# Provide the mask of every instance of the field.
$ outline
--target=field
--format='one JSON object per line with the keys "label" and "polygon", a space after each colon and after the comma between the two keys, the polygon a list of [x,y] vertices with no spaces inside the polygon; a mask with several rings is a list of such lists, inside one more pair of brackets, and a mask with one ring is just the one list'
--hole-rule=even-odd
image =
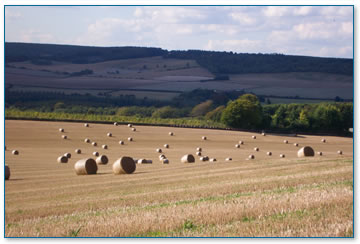
{"label": "field", "polygon": [[[155,237],[164,236],[213,237],[217,236],[226,237],[308,237],[353,237],[353,138],[338,137],[266,135],[255,133],[216,130],[142,126],[136,126],[136,133],[124,125],[91,124],[88,128],[80,123],[17,121],[5,120],[5,161],[11,169],[11,179],[5,182],[5,237],[76,237],[87,236],[110,237]],[[77,176],[74,171],[74,163],[81,158],[92,157],[93,150],[109,156],[109,165],[100,165],[96,175]],[[128,175],[113,175],[112,163],[123,155],[154,160],[152,165],[138,164],[135,173]],[[195,154],[197,147],[202,147],[204,155],[217,159],[217,162],[200,162],[197,155],[195,164],[184,164],[179,161],[182,155],[189,153]],[[297,150],[304,145],[312,146],[316,152],[321,151],[324,155],[307,158],[297,158]],[[162,148],[170,162],[168,166],[159,162],[156,148]],[[73,155],[67,164],[56,163],[57,157],[69,151]],[[84,142],[86,137],[98,143],[98,148]],[[233,147],[240,139],[245,143],[239,148]],[[75,148],[81,148],[82,154],[75,154]],[[19,155],[10,154],[13,149],[19,150]],[[256,155],[254,160],[247,159],[250,154]],[[125,140],[130,136],[134,138],[133,143]],[[101,148],[102,143],[110,147],[106,150]],[[64,128],[66,133],[59,133],[58,128]],[[118,140],[124,140],[126,145],[119,145]],[[61,138],[62,134],[68,135],[67,141]],[[165,143],[170,145],[169,150],[162,147]],[[225,157],[232,157],[232,162],[225,161]],[[273,156],[267,156],[266,151],[271,151]],[[200,140],[204,134],[209,140]],[[254,146],[261,149],[257,152],[253,151]],[[343,155],[338,155],[337,150],[342,150]],[[105,136],[112,131],[113,137]],[[288,140],[289,144],[283,143],[284,138]],[[171,130],[175,136],[167,135]],[[320,141],[326,137],[326,144]],[[293,146],[296,141],[300,147]],[[281,153],[287,157],[280,158]],[[255,134],[257,139],[250,138]]]}

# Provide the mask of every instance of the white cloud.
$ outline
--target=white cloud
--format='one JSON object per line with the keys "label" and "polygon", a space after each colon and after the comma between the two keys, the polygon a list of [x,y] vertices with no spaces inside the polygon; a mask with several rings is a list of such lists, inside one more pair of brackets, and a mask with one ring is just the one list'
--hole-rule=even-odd
{"label": "white cloud", "polygon": [[353,32],[353,23],[351,22],[344,22],[342,23],[341,24],[341,31],[346,34],[351,34],[352,36]]}
{"label": "white cloud", "polygon": [[20,33],[20,40],[21,42],[40,43],[53,43],[56,41],[53,35],[48,33],[43,33],[40,31],[32,29]]}
{"label": "white cloud", "polygon": [[207,50],[227,51],[244,52],[259,52],[260,48],[262,44],[262,41],[256,40],[243,39],[239,40],[209,40],[205,47],[203,47]]}
{"label": "white cloud", "polygon": [[289,7],[281,6],[268,6],[270,7],[266,7],[263,11],[264,15],[268,17],[281,17],[289,13]]}
{"label": "white cloud", "polygon": [[304,39],[328,39],[332,37],[334,37],[336,30],[333,29],[334,25],[321,22],[317,23],[310,23],[295,25],[293,29],[299,38]]}
{"label": "white cloud", "polygon": [[300,6],[302,7],[295,8],[294,11],[294,15],[295,15],[305,16],[311,13],[312,9],[312,7],[310,6]]}
{"label": "white cloud", "polygon": [[10,21],[12,19],[17,19],[21,17],[22,15],[18,12],[10,10],[7,8],[5,8],[5,19],[6,21]]}
{"label": "white cloud", "polygon": [[234,20],[243,25],[253,25],[257,23],[256,18],[250,16],[250,15],[240,12],[232,12],[231,14],[230,12],[230,17]]}

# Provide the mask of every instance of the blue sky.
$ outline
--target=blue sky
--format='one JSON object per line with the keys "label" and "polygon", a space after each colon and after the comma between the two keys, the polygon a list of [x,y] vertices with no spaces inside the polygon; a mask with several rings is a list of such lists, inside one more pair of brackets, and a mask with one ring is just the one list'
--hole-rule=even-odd
{"label": "blue sky", "polygon": [[143,6],[95,6],[91,7],[79,6],[62,7],[56,6],[6,6],[5,11],[5,40],[9,42],[23,42],[69,44],[99,46],[138,46],[159,47],[172,50],[202,49],[206,50],[231,51],[242,53],[278,53],[315,56],[353,58],[353,8],[349,6],[223,6],[171,6],[167,7]]}

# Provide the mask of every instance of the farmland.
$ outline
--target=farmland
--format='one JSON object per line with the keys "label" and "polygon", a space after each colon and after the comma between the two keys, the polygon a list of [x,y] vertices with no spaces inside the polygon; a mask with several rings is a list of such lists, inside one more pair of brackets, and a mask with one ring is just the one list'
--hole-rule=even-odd
{"label": "farmland", "polygon": [[[69,237],[94,236],[109,237],[212,236],[228,237],[232,236],[319,237],[349,237],[353,235],[353,138],[325,136],[327,137],[302,135],[292,136],[229,131],[216,130],[142,126],[136,126],[136,133],[124,125],[91,124],[88,128],[80,123],[15,121],[5,120],[5,161],[11,169],[11,177],[5,184],[5,237],[25,237],[49,236]],[[74,171],[74,163],[79,159],[91,157],[93,150],[109,156],[109,165],[100,165],[96,175],[77,176]],[[128,175],[113,175],[111,164],[120,157],[125,155],[137,158],[153,159],[153,164],[148,165],[138,164],[135,173]],[[179,159],[186,153],[195,154],[197,147],[201,147],[204,155],[217,159],[217,162],[201,162],[197,156],[195,164],[182,164]],[[306,145],[313,147],[316,152],[322,151],[323,156],[297,158],[297,150]],[[160,162],[155,148],[162,148],[171,164],[165,165]],[[73,155],[67,164],[56,163],[57,157],[69,151]],[[97,148],[84,142],[84,137],[97,142]],[[245,143],[239,148],[233,147],[240,139]],[[75,148],[80,148],[83,154],[75,154]],[[19,155],[10,154],[13,149],[19,150]],[[256,155],[254,160],[247,160],[250,154]],[[134,138],[133,143],[125,140],[130,136]],[[68,135],[67,141],[61,138],[61,134]],[[65,133],[59,133],[58,128],[65,128]],[[119,145],[118,140],[124,140],[126,145]],[[108,149],[101,149],[102,144],[108,144]],[[165,143],[170,145],[169,150],[162,147]],[[209,140],[200,140],[205,134]],[[224,161],[228,157],[232,157],[233,161]],[[285,158],[280,158],[279,154],[286,154]],[[105,136],[112,131],[113,137]],[[336,154],[341,149],[344,155]],[[273,156],[265,155],[270,150]],[[175,136],[167,135],[171,130]],[[252,139],[251,135],[256,135],[258,139]],[[326,144],[320,141],[326,137]],[[254,147],[261,148],[257,153]],[[284,139],[290,141],[286,145]],[[300,147],[294,146],[295,141]]]}

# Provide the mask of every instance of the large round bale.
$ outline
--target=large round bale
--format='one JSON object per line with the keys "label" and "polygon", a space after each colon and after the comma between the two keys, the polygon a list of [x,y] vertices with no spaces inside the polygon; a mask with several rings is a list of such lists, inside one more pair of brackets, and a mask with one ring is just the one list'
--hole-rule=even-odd
{"label": "large round bale", "polygon": [[197,151],[196,154],[197,156],[201,156],[202,155],[200,151]]}
{"label": "large round bale", "polygon": [[124,141],[119,141],[120,146],[121,145],[124,145]]}
{"label": "large round bale", "polygon": [[247,158],[251,159],[255,159],[255,156],[253,155],[249,155],[249,157]]}
{"label": "large round bale", "polygon": [[59,128],[59,132],[64,132],[64,129],[63,128]]}
{"label": "large round bale", "polygon": [[81,149],[75,149],[75,153],[80,154],[81,154]]}
{"label": "large round bale", "polygon": [[266,136],[266,135],[263,131],[262,136]]}
{"label": "large round bale", "polygon": [[87,123],[84,124],[85,127],[89,127],[89,124]]}
{"label": "large round bale", "polygon": [[169,132],[169,135],[172,136],[175,134],[173,132]]}
{"label": "large round bale", "polygon": [[324,154],[321,152],[317,152],[319,156],[322,156]]}
{"label": "large round bale", "polygon": [[341,155],[344,153],[340,150],[336,152],[340,155]]}
{"label": "large round bale", "polygon": [[259,149],[260,148],[256,147],[255,146],[254,151],[259,151]]}
{"label": "large round bale", "polygon": [[133,173],[136,169],[136,165],[132,157],[125,156],[118,159],[118,160],[114,162],[113,167],[113,173],[116,174],[129,174]]}
{"label": "large round bale", "polygon": [[200,157],[199,160],[202,161],[207,161],[206,158],[207,157]]}
{"label": "large round bale", "polygon": [[85,158],[87,159],[82,159],[76,162],[74,166],[76,174],[79,175],[85,175],[96,174],[98,169],[97,165],[95,160],[91,158]]}
{"label": "large round bale", "polygon": [[185,155],[181,158],[181,162],[184,163],[195,163],[195,159],[193,155],[191,154],[187,154]]}
{"label": "large round bale", "polygon": [[65,156],[63,155],[59,157],[58,156],[57,161],[59,163],[67,163],[68,162],[68,158]]}
{"label": "large round bale", "polygon": [[133,130],[135,133],[136,129],[137,128],[132,128],[132,132]]}
{"label": "large round bale", "polygon": [[17,150],[13,150],[12,153],[14,155],[19,155],[19,151]]}
{"label": "large round bale", "polygon": [[288,140],[286,140],[282,141],[286,144],[288,144]]}
{"label": "large round bale", "polygon": [[244,141],[239,141],[239,144],[242,145],[244,144]]}
{"label": "large round bale", "polygon": [[128,124],[128,127],[132,127],[133,125],[132,124]]}
{"label": "large round bale", "polygon": [[326,139],[324,138],[322,138],[321,142],[326,143]]}
{"label": "large round bale", "polygon": [[269,156],[272,156],[272,152],[267,152],[268,157]]}
{"label": "large round bale", "polygon": [[104,145],[102,145],[103,150],[104,149],[108,149],[108,147],[105,143]]}
{"label": "large round bale", "polygon": [[254,135],[253,134],[252,139],[256,139],[256,136]]}
{"label": "large round bale", "polygon": [[162,153],[162,149],[161,148],[158,148],[157,147],[156,152],[161,153]]}
{"label": "large round bale", "polygon": [[206,136],[202,136],[202,140],[207,140],[207,137]]}
{"label": "large round bale", "polygon": [[147,162],[147,160],[145,159],[138,159],[136,163],[139,164],[146,164]]}
{"label": "large round bale", "polygon": [[217,161],[216,158],[211,158],[210,157],[209,162],[216,162]]}
{"label": "large round bale", "polygon": [[169,144],[164,144],[164,148],[169,148]]}
{"label": "large round bale", "polygon": [[294,146],[297,147],[300,145],[298,143],[294,143]]}
{"label": "large round bale", "polygon": [[299,156],[297,157],[311,157],[315,155],[313,148],[310,147],[310,146],[307,146],[303,147],[299,150],[298,151],[297,155]]}
{"label": "large round bale", "polygon": [[167,157],[163,154],[159,155],[159,157],[160,161],[162,158],[166,158]]}
{"label": "large round bale", "polygon": [[285,155],[284,154],[280,154],[280,158],[285,158]]}
{"label": "large round bale", "polygon": [[203,151],[202,150],[202,148],[198,147],[196,150],[199,152]]}
{"label": "large round bale", "polygon": [[165,158],[161,160],[163,164],[169,164],[169,159]]}
{"label": "large round bale", "polygon": [[128,141],[133,141],[133,139],[134,138],[130,137],[129,136]]}
{"label": "large round bale", "polygon": [[63,155],[69,159],[71,158],[71,153],[66,153]]}
{"label": "large round bale", "polygon": [[96,151],[92,153],[92,155],[98,157],[99,156],[99,152]]}
{"label": "large round bale", "polygon": [[95,146],[93,147],[97,146],[97,143],[96,142],[92,142],[92,146]]}
{"label": "large round bale", "polygon": [[235,148],[240,148],[240,144],[235,144]]}
{"label": "large round bale", "polygon": [[90,143],[90,139],[89,138],[85,138],[84,141],[86,143]]}
{"label": "large round bale", "polygon": [[5,180],[9,180],[10,178],[10,170],[9,166],[5,164]]}
{"label": "large round bale", "polygon": [[106,165],[108,162],[108,157],[105,155],[101,155],[96,158],[96,162],[99,166],[100,164],[102,165]]}
{"label": "large round bale", "polygon": [[67,139],[67,136],[66,135],[62,135],[62,139]]}
{"label": "large round bale", "polygon": [[152,160],[148,159],[146,160],[146,164],[152,164]]}
{"label": "large round bale", "polygon": [[118,126],[118,123],[116,122],[114,122],[114,126]]}
{"label": "large round bale", "polygon": [[112,133],[108,132],[110,133],[107,133],[108,138],[109,137],[112,137]]}
{"label": "large round bale", "polygon": [[224,160],[228,161],[232,161],[232,159],[233,158],[229,157]]}

